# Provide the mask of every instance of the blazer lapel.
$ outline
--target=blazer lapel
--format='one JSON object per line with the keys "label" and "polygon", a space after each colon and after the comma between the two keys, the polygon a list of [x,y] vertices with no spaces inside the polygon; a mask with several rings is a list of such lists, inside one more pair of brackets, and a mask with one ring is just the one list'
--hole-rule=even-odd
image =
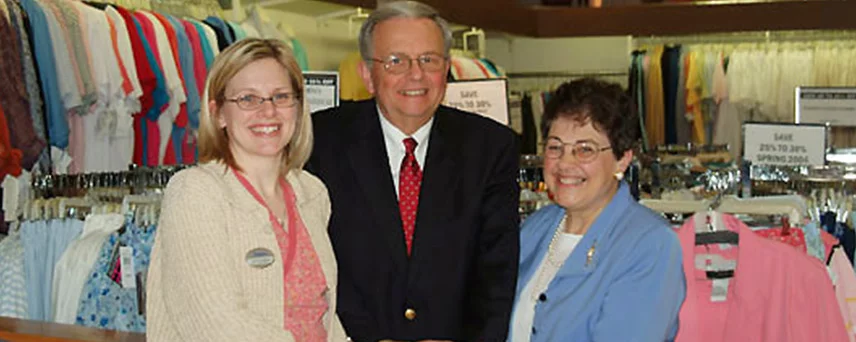
{"label": "blazer lapel", "polygon": [[[439,107],[435,116],[433,125],[430,135],[429,145],[423,169],[423,178],[421,184],[411,259],[422,258],[430,258],[430,246],[435,245],[432,241],[441,241],[448,238],[442,228],[450,217],[454,216],[455,206],[460,204],[455,201],[453,195],[460,177],[456,167],[460,153],[458,148],[462,135],[454,121],[454,113],[450,113]],[[419,275],[419,266],[424,263],[412,262],[410,266],[409,284],[418,280],[412,275]],[[425,252],[420,251],[425,248]]]}
{"label": "blazer lapel", "polygon": [[389,248],[393,261],[397,268],[401,269],[405,268],[407,258],[401,219],[394,186],[389,168],[389,163],[383,136],[374,101],[369,101],[361,110],[357,119],[353,122],[356,127],[355,143],[348,148],[348,156],[357,180],[368,201],[368,205],[378,224],[377,229]]}

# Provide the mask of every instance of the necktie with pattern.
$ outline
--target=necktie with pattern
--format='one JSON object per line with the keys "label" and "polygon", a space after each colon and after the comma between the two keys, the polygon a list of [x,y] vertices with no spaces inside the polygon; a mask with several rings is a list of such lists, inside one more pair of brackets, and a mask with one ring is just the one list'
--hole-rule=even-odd
{"label": "necktie with pattern", "polygon": [[411,138],[403,139],[406,150],[406,152],[401,165],[399,179],[399,206],[408,256],[411,254],[412,241],[415,229],[415,224],[422,176],[422,172],[414,154],[417,143],[415,139]]}

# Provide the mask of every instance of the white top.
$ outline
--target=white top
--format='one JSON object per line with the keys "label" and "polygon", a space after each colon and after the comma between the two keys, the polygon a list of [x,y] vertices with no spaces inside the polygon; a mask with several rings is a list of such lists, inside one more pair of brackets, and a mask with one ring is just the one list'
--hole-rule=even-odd
{"label": "white top", "polygon": [[511,339],[512,342],[529,342],[535,313],[535,308],[538,303],[537,299],[540,294],[546,291],[561,266],[584,236],[576,234],[561,233],[556,239],[552,257],[553,261],[561,261],[558,267],[548,262],[549,255],[545,255],[536,271],[521,293],[518,304],[512,316],[513,332]]}
{"label": "white top", "polygon": [[121,60],[127,74],[131,82],[133,89],[126,100],[125,105],[129,112],[136,112],[140,111],[140,106],[139,98],[143,93],[136,68],[135,61],[128,31],[128,27],[120,13],[112,6],[108,6],[105,12],[114,25],[116,30],[116,41]]}
{"label": "white top", "polygon": [[[401,164],[406,153],[406,149],[403,140],[409,137],[387,120],[378,107],[378,115],[380,119],[385,144],[391,173],[397,195],[399,192],[399,177]],[[416,140],[417,144],[414,153],[420,169],[424,170],[424,166],[427,153],[428,146],[431,128],[433,124],[433,116],[431,119],[410,136]]]}
{"label": "white top", "polygon": [[[45,8],[44,13],[47,19],[49,32],[52,42],[53,49],[59,88],[65,110],[73,109],[82,105],[81,90],[77,83],[77,77],[75,73],[75,65],[73,64],[69,53],[70,49],[63,30],[60,26],[57,18],[52,10]],[[71,67],[60,67],[62,66],[73,66]]]}
{"label": "white top", "polygon": [[[177,116],[180,109],[180,105],[186,101],[186,96],[178,68],[176,64],[176,60],[171,48],[169,40],[164,27],[158,19],[151,13],[144,11],[138,11],[151,21],[157,41],[156,50],[160,57],[161,64],[170,97],[169,104],[165,112],[174,120]],[[160,136],[169,136],[163,134]]]}
{"label": "white top", "polygon": [[59,259],[53,271],[52,296],[52,313],[48,313],[55,323],[74,324],[78,310],[81,294],[91,271],[98,258],[102,246],[111,234],[119,230],[124,225],[124,217],[119,214],[96,214],[87,218],[84,224],[82,233],[76,239],[72,241]]}

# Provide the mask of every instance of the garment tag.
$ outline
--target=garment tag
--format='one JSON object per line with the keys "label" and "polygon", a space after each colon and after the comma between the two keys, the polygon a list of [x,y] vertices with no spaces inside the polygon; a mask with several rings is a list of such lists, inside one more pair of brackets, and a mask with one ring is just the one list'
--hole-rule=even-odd
{"label": "garment tag", "polygon": [[95,131],[96,131],[96,136],[101,137],[109,137],[113,135],[116,130],[117,120],[115,111],[111,110],[107,110],[93,115],[97,115]]}
{"label": "garment tag", "polygon": [[108,277],[117,284],[121,286],[121,267],[120,256],[119,252],[121,247],[125,245],[120,242],[113,246],[111,254],[110,261],[110,267],[107,273]]}
{"label": "garment tag", "polygon": [[6,175],[6,176],[2,183],[3,194],[2,209],[4,212],[4,217],[5,221],[17,221],[18,207],[19,203],[21,203],[19,195],[19,190],[20,188],[18,179],[10,175]]}
{"label": "garment tag", "polygon": [[53,146],[52,146],[50,151],[52,163],[54,168],[54,174],[68,174],[68,168],[72,161],[72,159],[66,151]]}
{"label": "garment tag", "polygon": [[726,300],[728,289],[729,284],[731,279],[729,277],[725,279],[715,279],[711,282],[713,283],[711,294],[711,302],[722,302]]}
{"label": "garment tag", "polygon": [[121,284],[123,288],[127,288],[129,289],[136,288],[136,274],[134,265],[133,254],[133,247],[127,246],[123,246],[119,248],[120,259],[121,261]]}

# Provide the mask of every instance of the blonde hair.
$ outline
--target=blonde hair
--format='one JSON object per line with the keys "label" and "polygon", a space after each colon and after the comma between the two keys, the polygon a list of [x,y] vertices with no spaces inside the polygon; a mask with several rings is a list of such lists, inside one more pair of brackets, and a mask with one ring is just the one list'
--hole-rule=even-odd
{"label": "blonde hair", "polygon": [[217,56],[209,72],[202,101],[198,145],[199,161],[203,163],[213,161],[222,162],[233,168],[240,170],[229,147],[229,138],[224,128],[218,127],[218,113],[210,111],[209,101],[214,100],[218,112],[225,102],[225,91],[228,84],[245,66],[255,61],[272,57],[287,70],[292,88],[300,100],[298,104],[298,116],[293,134],[287,145],[283,154],[280,172],[284,175],[293,170],[302,169],[309,157],[312,149],[313,139],[310,115],[305,100],[303,75],[290,47],[278,40],[270,39],[246,38],[235,43],[224,50]]}

